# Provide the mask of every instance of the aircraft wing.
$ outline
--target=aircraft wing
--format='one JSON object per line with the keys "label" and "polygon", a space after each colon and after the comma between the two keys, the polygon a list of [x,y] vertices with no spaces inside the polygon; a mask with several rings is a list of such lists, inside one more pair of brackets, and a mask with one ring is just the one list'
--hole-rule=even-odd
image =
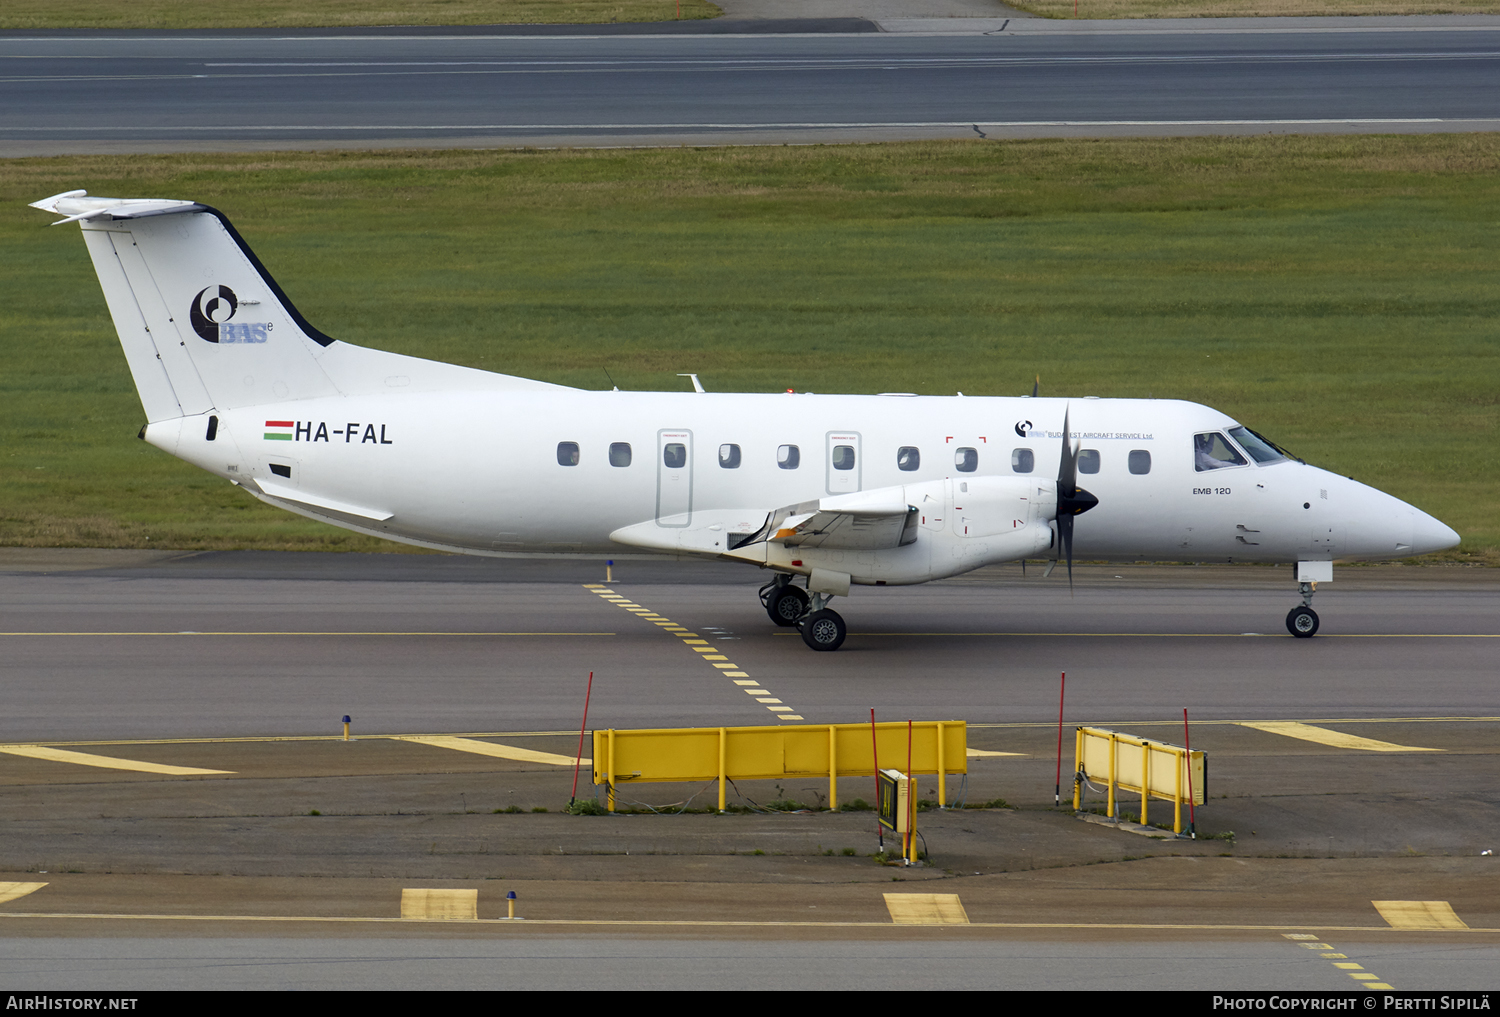
{"label": "aircraft wing", "polygon": [[876,550],[900,547],[917,540],[917,509],[907,504],[903,487],[892,487],[819,499],[769,510],[765,508],[694,511],[690,517],[670,517],[623,527],[610,534],[612,541],[651,550],[735,556],[734,552],[764,543],[849,550]]}
{"label": "aircraft wing", "polygon": [[817,502],[788,507],[772,514],[767,539],[789,546],[819,547],[828,549],[875,550],[899,547],[916,541],[917,509],[905,503],[904,488],[888,488],[821,499]]}

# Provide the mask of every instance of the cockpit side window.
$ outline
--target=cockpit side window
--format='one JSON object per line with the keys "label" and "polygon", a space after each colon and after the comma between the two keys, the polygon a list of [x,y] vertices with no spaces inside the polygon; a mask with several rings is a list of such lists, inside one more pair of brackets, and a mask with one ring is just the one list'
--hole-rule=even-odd
{"label": "cockpit side window", "polygon": [[1229,429],[1228,434],[1258,464],[1264,464],[1280,461],[1286,458],[1283,454],[1258,435],[1244,426]]}
{"label": "cockpit side window", "polygon": [[1247,465],[1247,461],[1227,440],[1222,433],[1216,431],[1194,435],[1194,463],[1196,473],[1224,468]]}

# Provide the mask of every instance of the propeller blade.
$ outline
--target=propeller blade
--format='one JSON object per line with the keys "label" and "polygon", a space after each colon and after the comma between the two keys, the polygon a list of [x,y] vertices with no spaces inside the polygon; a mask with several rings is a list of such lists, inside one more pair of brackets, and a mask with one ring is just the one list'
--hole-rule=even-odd
{"label": "propeller blade", "polygon": [[1071,498],[1076,491],[1076,468],[1077,450],[1073,446],[1070,436],[1069,416],[1070,410],[1065,409],[1065,415],[1062,439],[1062,449],[1058,477],[1059,514],[1061,514],[1063,498]]}
{"label": "propeller blade", "polygon": [[[1067,564],[1070,594],[1073,590],[1072,550],[1074,525],[1074,517],[1096,506],[1099,500],[1093,495],[1077,486],[1077,462],[1079,451],[1072,443],[1070,425],[1070,410],[1065,410],[1063,430],[1063,445],[1057,481],[1057,506],[1056,515],[1059,549]],[[1052,565],[1056,563],[1057,557],[1053,556]]]}
{"label": "propeller blade", "polygon": [[1057,520],[1059,528],[1059,541],[1062,546],[1067,565],[1070,597],[1073,593],[1072,546],[1074,517],[1070,515],[1059,515]]}
{"label": "propeller blade", "polygon": [[1034,385],[1032,394],[1031,394],[1033,398],[1037,398],[1039,394],[1039,375],[1037,375]]}

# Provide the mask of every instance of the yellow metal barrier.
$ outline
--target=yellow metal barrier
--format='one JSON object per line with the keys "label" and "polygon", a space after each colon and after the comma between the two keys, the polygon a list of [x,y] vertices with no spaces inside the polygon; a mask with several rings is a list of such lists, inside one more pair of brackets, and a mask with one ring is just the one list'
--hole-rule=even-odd
{"label": "yellow metal barrier", "polygon": [[939,805],[947,805],[943,776],[967,773],[966,723],[961,721],[879,723],[865,724],[624,730],[593,731],[593,783],[608,786],[608,807],[614,811],[616,785],[634,782],[690,782],[719,780],[719,811],[726,809],[726,781],[824,776],[829,779],[829,808],[838,808],[838,776],[874,776],[876,748],[883,763],[907,767],[910,730],[910,773],[939,776]]}
{"label": "yellow metal barrier", "polygon": [[1141,795],[1141,824],[1148,825],[1148,800],[1152,796],[1174,801],[1174,833],[1183,832],[1182,805],[1191,798],[1194,805],[1206,803],[1206,753],[1193,749],[1190,764],[1188,749],[1104,729],[1078,727],[1076,740],[1074,810],[1080,809],[1083,780],[1105,780],[1108,784],[1106,815],[1116,819],[1116,788]]}

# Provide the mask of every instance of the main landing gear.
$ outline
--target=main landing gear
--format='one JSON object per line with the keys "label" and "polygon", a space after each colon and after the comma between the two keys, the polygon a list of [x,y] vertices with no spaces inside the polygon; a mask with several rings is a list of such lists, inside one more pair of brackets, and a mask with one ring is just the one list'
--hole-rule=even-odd
{"label": "main landing gear", "polygon": [[1290,611],[1286,618],[1286,626],[1292,635],[1299,638],[1309,638],[1317,632],[1319,627],[1319,616],[1310,606],[1316,587],[1316,582],[1299,581],[1299,590],[1303,598],[1303,603]]}
{"label": "main landing gear", "polygon": [[825,607],[833,595],[824,593],[811,593],[791,585],[791,575],[779,574],[772,582],[761,588],[760,598],[771,621],[778,626],[797,628],[807,646],[817,651],[833,651],[841,646],[847,636],[847,625],[838,613]]}

